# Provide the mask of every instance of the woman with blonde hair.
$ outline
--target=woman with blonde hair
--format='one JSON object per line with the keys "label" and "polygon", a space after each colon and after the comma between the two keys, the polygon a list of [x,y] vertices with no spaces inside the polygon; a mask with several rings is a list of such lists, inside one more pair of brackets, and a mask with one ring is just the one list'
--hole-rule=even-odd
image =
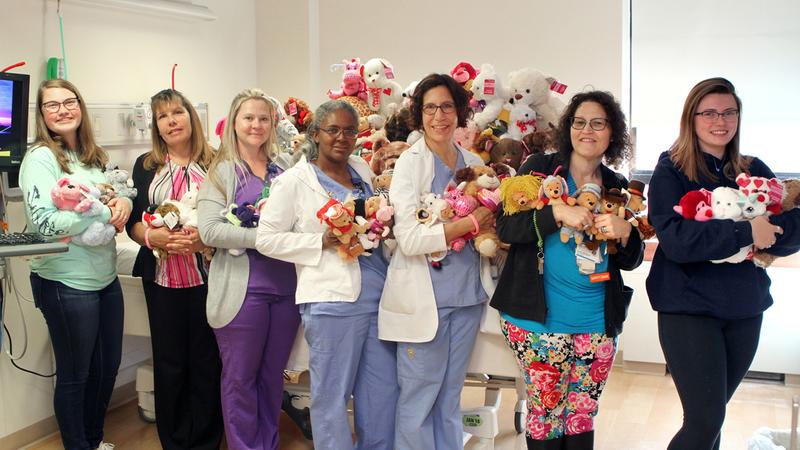
{"label": "woman with blonde hair", "polygon": [[[34,301],[46,319],[56,362],[56,382],[54,396],[54,408],[64,448],[70,450],[104,449],[114,447],[102,442],[104,418],[121,359],[123,316],[122,291],[117,278],[115,240],[102,245],[86,246],[70,241],[68,252],[32,258],[30,279]],[[66,80],[48,80],[39,85],[35,113],[36,139],[24,158],[20,173],[20,185],[23,192],[28,228],[55,239],[67,238],[80,234],[95,221],[111,224],[120,231],[130,216],[132,205],[127,198],[112,199],[99,215],[90,217],[76,212],[57,209],[51,198],[50,191],[62,177],[68,177],[70,182],[91,186],[105,182],[103,170],[108,160],[106,152],[94,142],[91,125],[83,98],[76,87]]]}
{"label": "woman with blonde hair", "polygon": [[[163,449],[215,449],[219,447],[223,432],[219,388],[221,365],[215,338],[206,318],[206,305],[208,273],[203,254],[205,247],[196,228],[187,226],[172,232],[167,227],[151,228],[138,219],[127,225],[128,236],[141,245],[132,274],[141,277],[147,304],[153,352],[156,421],[160,441]],[[140,218],[150,205],[161,204],[167,200],[179,201],[186,195],[195,195],[205,177],[214,151],[206,141],[198,114],[187,98],[177,90],[165,89],[151,97],[152,123],[152,150],[140,156],[135,163],[132,176],[138,192],[134,207],[134,217]],[[158,259],[153,256],[153,248],[166,249],[168,257]]]}
{"label": "woman with blonde hair", "polygon": [[[278,430],[283,387],[283,373],[301,320],[295,301],[296,276],[294,265],[264,256],[255,250],[256,228],[236,226],[220,214],[234,203],[240,207],[254,206],[267,197],[271,183],[284,169],[275,162],[277,113],[274,105],[260,89],[245,89],[234,98],[226,121],[221,147],[212,164],[209,174],[211,182],[201,187],[198,205],[200,232],[203,241],[218,249],[212,260],[208,301],[208,319],[215,332],[223,364],[222,381],[222,406],[228,446],[230,450],[278,449]],[[245,249],[244,253],[228,251],[231,249]]]}

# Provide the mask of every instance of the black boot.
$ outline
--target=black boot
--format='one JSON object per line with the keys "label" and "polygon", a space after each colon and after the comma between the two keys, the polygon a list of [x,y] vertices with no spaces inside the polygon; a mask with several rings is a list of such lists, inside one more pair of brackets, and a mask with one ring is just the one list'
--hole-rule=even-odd
{"label": "black boot", "polygon": [[298,427],[306,439],[312,440],[312,431],[310,417],[310,411],[308,407],[304,407],[302,410],[295,407],[292,403],[292,396],[287,391],[283,391],[283,396],[281,408]]}
{"label": "black boot", "polygon": [[535,440],[530,437],[526,435],[527,445],[527,450],[563,450],[565,449],[564,445],[565,441],[564,437],[554,439],[544,440]]}
{"label": "black boot", "polygon": [[565,435],[565,443],[564,450],[592,450],[593,446],[594,430],[575,435]]}

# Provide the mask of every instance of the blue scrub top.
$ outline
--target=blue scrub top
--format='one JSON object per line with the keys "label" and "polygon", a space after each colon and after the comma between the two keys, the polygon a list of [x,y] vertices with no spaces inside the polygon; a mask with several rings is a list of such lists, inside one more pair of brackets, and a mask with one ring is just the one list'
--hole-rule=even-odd
{"label": "blue scrub top", "polygon": [[[377,248],[372,249],[372,255],[358,257],[361,274],[361,290],[358,299],[354,302],[319,302],[300,304],[300,311],[304,314],[320,314],[338,316],[353,316],[363,314],[377,314],[379,302],[385,282],[388,265],[382,251],[382,245]],[[318,180],[325,191],[331,193],[333,197],[342,202],[346,200],[348,196],[359,199],[365,199],[373,195],[372,189],[363,180],[353,168],[348,166],[354,189],[350,190],[332,179],[316,166],[312,164],[317,176]],[[342,264],[348,264],[343,261]]]}
{"label": "blue scrub top", "polygon": [[[560,233],[556,232],[545,237],[544,244],[545,261],[544,280],[545,297],[548,310],[545,323],[515,318],[507,314],[501,314],[504,319],[525,330],[538,333],[605,333],[604,309],[605,282],[590,283],[589,275],[581,274],[578,269],[575,252],[577,247],[573,238],[566,243],[561,242]],[[596,265],[595,274],[608,271],[608,256],[605,252],[605,243],[601,243],[601,252],[604,261]],[[574,193],[577,188],[570,174],[567,180],[569,191]]]}
{"label": "blue scrub top", "polygon": [[[481,283],[480,276],[480,255],[474,247],[473,241],[469,241],[461,252],[449,251],[447,256],[441,262],[441,268],[429,267],[437,308],[460,307],[472,306],[484,302],[488,297]],[[449,185],[454,185],[453,177],[455,173],[434,152],[434,177],[430,189],[432,193],[443,195]],[[461,151],[457,151],[458,156],[455,170],[464,168],[466,164]]]}

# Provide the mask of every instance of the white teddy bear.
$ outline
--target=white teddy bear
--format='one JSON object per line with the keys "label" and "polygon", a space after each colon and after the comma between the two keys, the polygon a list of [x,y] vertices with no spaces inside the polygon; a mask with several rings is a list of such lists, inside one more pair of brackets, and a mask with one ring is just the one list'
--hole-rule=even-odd
{"label": "white teddy bear", "polygon": [[509,115],[508,129],[507,134],[503,136],[519,141],[523,140],[523,137],[533,133],[536,129],[537,124],[536,113],[531,107],[525,104],[519,102],[514,104],[511,108]]}
{"label": "white teddy bear", "polygon": [[537,112],[537,120],[541,123],[546,124],[551,123],[556,124],[564,107],[564,103],[551,95],[551,86],[555,80],[553,77],[546,76],[539,71],[531,68],[525,68],[509,73],[509,102],[515,104],[520,102],[530,106]]}
{"label": "white teddy bear", "polygon": [[[711,197],[712,217],[715,219],[727,219],[735,221],[739,221],[746,220],[743,208],[746,203],[746,198],[743,193],[735,189],[726,187],[717,187],[712,192]],[[712,260],[713,263],[739,263],[745,261],[748,257],[752,255],[753,245],[746,245],[736,253],[726,258],[719,260]]]}
{"label": "white teddy bear", "polygon": [[471,91],[475,100],[485,102],[483,110],[475,115],[473,119],[479,130],[483,130],[492,122],[498,118],[507,99],[508,95],[501,82],[494,68],[491,64],[482,64],[479,73],[472,82]]}
{"label": "white teddy bear", "polygon": [[368,96],[367,103],[371,110],[377,112],[385,117],[387,117],[397,110],[402,102],[402,97],[403,89],[394,79],[393,66],[386,59],[374,58],[366,62],[361,68],[361,74],[367,87],[367,92]]}

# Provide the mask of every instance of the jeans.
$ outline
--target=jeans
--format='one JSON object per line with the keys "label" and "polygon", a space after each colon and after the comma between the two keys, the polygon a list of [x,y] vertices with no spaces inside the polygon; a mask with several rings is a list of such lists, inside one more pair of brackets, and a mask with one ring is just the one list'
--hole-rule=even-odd
{"label": "jeans", "polygon": [[65,450],[90,450],[96,448],[103,438],[103,427],[106,410],[113,390],[121,357],[123,322],[123,300],[121,287],[117,279],[104,288],[97,291],[85,291],[72,288],[60,282],[45,279],[32,272],[30,278],[35,304],[41,311],[47,323],[56,362],[56,383],[54,397],[54,409]]}

